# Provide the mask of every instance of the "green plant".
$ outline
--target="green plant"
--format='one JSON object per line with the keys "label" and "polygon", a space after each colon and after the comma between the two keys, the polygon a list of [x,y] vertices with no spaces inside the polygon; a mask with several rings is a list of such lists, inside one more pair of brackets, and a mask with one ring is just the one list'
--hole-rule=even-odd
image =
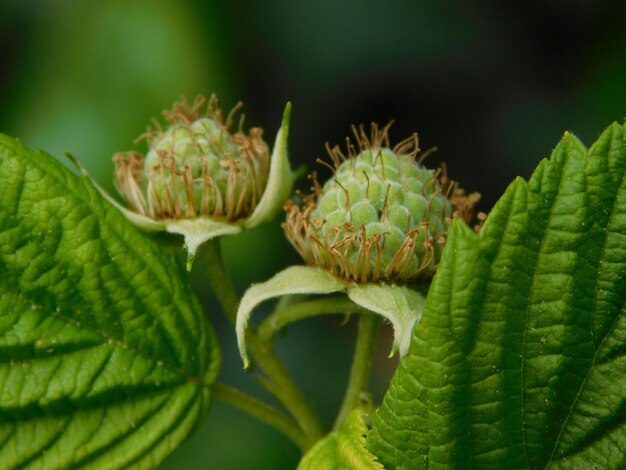
{"label": "green plant", "polygon": [[[310,266],[292,266],[248,290],[240,300],[225,270],[218,236],[235,233],[273,217],[291,191],[293,176],[287,160],[288,106],[271,155],[257,131],[228,140],[227,124],[212,106],[208,118],[197,116],[198,106],[187,105],[182,115],[169,115],[177,126],[192,126],[199,119],[213,119],[177,147],[176,129],[151,137],[153,164],[135,155],[118,157],[118,186],[134,210],[126,209],[101,191],[83,171],[77,176],[43,151],[32,151],[10,136],[0,136],[0,457],[2,468],[154,468],[187,437],[208,414],[212,398],[224,400],[281,431],[304,451],[301,468],[623,468],[626,464],[626,314],[626,130],[613,123],[588,150],[567,132],[548,160],[542,161],[529,181],[515,179],[477,232],[467,226],[476,194],[467,195],[441,175],[425,169],[416,160],[417,142],[390,149],[386,131],[355,132],[360,148],[344,160],[334,149],[336,177],[324,186],[315,184],[314,195],[288,209],[286,233]],[[287,325],[303,318],[334,313],[359,315],[359,331],[347,392],[332,429],[321,421],[273,350],[273,337]],[[221,363],[215,334],[187,281],[184,266],[131,224],[146,230],[182,234],[191,260],[200,246],[213,292],[237,333],[244,365],[256,365],[249,373],[281,403],[279,408],[216,381]],[[392,323],[401,363],[380,406],[364,398],[379,314]],[[258,325],[247,325],[256,304],[279,296],[275,310]],[[226,184],[210,186],[207,169],[212,160]],[[217,210],[217,200],[227,195],[237,211]],[[260,163],[252,164],[245,145],[253,145]],[[165,196],[171,210],[155,211]]]}

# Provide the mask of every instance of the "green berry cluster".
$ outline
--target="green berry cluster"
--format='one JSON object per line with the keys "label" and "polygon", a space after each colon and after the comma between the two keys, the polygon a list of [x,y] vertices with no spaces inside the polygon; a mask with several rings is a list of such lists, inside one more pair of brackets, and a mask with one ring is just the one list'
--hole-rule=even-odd
{"label": "green berry cluster", "polygon": [[163,113],[169,126],[164,130],[157,122],[157,128],[148,131],[144,136],[148,142],[149,150],[145,157],[137,152],[117,153],[114,158],[116,166],[116,184],[123,197],[136,212],[157,219],[176,219],[206,217],[217,220],[235,221],[250,216],[265,190],[269,169],[269,148],[262,138],[262,128],[252,128],[247,136],[242,130],[242,120],[237,132],[231,133],[232,119],[240,104],[224,119],[215,96],[210,99],[205,114],[200,111],[206,100],[199,95],[191,106],[184,98],[169,111]]}
{"label": "green berry cluster", "polygon": [[439,262],[449,223],[452,217],[466,214],[477,199],[477,194],[467,196],[441,172],[425,168],[417,158],[419,150],[416,134],[390,149],[388,137],[388,126],[382,129],[372,124],[371,136],[365,134],[363,127],[354,130],[359,150],[348,144],[348,157],[337,147],[329,150],[333,165],[334,175],[322,186],[315,182],[313,195],[306,197],[304,207],[288,203],[286,221],[283,225],[287,237],[308,264],[328,269],[335,275],[348,281],[364,283],[381,281],[406,282],[432,276]]}

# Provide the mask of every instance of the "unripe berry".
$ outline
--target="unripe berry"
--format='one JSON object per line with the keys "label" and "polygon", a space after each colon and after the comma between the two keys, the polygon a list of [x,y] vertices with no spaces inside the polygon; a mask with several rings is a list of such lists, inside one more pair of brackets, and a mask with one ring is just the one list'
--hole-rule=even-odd
{"label": "unripe berry", "polygon": [[252,128],[247,136],[242,130],[243,118],[236,133],[230,133],[233,116],[240,106],[236,106],[225,119],[214,95],[209,101],[205,114],[200,111],[205,102],[204,97],[197,97],[192,106],[184,98],[163,115],[170,126],[164,130],[157,122],[157,129],[148,131],[144,137],[148,140],[149,150],[145,157],[135,152],[118,153],[114,158],[116,166],[116,184],[121,194],[134,211],[154,219],[188,219],[202,217],[231,222],[246,218],[252,213],[264,192],[267,183],[269,166],[269,148],[262,138],[262,128]]}
{"label": "unripe berry", "polygon": [[359,147],[358,153],[348,141],[348,157],[337,147],[329,150],[333,165],[334,176],[321,186],[315,181],[313,194],[305,198],[303,208],[293,203],[287,205],[287,221],[283,224],[287,237],[308,264],[321,267],[346,280],[360,283],[384,281],[407,282],[432,276],[439,262],[449,223],[452,217],[470,217],[472,207],[479,197],[476,193],[467,196],[439,170],[428,170],[416,159],[419,149],[416,134],[390,149],[388,138],[388,126],[382,129],[373,124],[371,135],[367,136],[362,128],[353,128]]}

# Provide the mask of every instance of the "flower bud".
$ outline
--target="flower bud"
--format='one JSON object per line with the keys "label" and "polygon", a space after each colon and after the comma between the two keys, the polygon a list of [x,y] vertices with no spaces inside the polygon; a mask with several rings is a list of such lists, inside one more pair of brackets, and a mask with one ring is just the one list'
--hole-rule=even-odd
{"label": "flower bud", "polygon": [[262,128],[252,128],[247,135],[243,131],[243,115],[236,132],[231,132],[234,115],[242,107],[240,103],[224,118],[214,95],[209,101],[205,112],[200,111],[206,100],[198,96],[191,106],[184,98],[163,114],[169,126],[164,130],[158,122],[142,136],[148,141],[149,152],[144,156],[136,152],[119,153],[114,156],[116,187],[131,209],[122,206],[103,192],[104,196],[138,227],[147,231],[163,231],[183,235],[185,247],[188,253],[187,268],[190,269],[197,249],[206,241],[220,236],[236,234],[247,228],[252,228],[273,218],[280,209],[291,192],[293,178],[288,159],[287,144],[291,107],[287,102],[271,155],[267,144],[262,140]]}
{"label": "flower bud", "polygon": [[262,138],[262,128],[252,128],[247,136],[242,130],[242,120],[237,131],[231,134],[232,120],[240,104],[224,119],[214,95],[209,101],[205,114],[200,111],[206,99],[198,96],[192,106],[184,99],[163,115],[170,126],[164,130],[159,126],[154,130],[149,130],[144,136],[148,142],[149,150],[145,157],[135,152],[118,153],[114,158],[116,169],[116,185],[122,196],[135,212],[158,220],[163,219],[172,220],[202,217],[231,222],[245,218],[252,213],[262,196],[267,183],[269,167],[269,148]]}
{"label": "flower bud", "polygon": [[303,208],[291,202],[286,207],[287,219],[283,226],[288,239],[308,264],[328,269],[336,276],[348,281],[362,283],[388,281],[404,283],[432,276],[439,262],[449,223],[453,217],[472,218],[472,206],[480,199],[477,193],[467,195],[453,182],[448,180],[443,170],[430,170],[421,165],[422,158],[416,159],[420,151],[416,134],[390,149],[388,135],[389,125],[382,129],[372,123],[371,134],[367,135],[362,127],[353,129],[358,146],[358,152],[348,139],[347,157],[337,146],[329,150],[334,175],[322,186],[314,179],[313,194],[305,197]]}

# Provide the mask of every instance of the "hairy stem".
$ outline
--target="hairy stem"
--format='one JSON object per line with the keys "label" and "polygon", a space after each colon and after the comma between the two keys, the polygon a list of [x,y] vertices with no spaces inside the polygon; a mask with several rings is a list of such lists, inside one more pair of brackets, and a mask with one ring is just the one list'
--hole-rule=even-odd
{"label": "hairy stem", "polygon": [[[265,372],[265,377],[257,375],[257,380],[284,405],[295,419],[305,436],[305,451],[324,435],[324,428],[318,415],[308,403],[282,363],[276,355],[271,344],[260,342],[254,329],[248,329],[247,338],[249,349],[257,364]],[[208,242],[205,253],[209,275],[209,280],[218,301],[233,326],[235,325],[239,299],[231,280],[226,271],[218,238]]]}
{"label": "hairy stem", "polygon": [[255,417],[265,423],[281,432],[299,447],[304,452],[308,447],[308,440],[300,429],[295,421],[283,413],[262,401],[243,392],[227,385],[217,383],[212,385],[211,389],[215,398],[243,411]]}
{"label": "hairy stem", "polygon": [[203,254],[207,261],[206,265],[208,272],[209,281],[213,291],[220,305],[227,317],[233,327],[236,323],[236,318],[239,302],[239,298],[228,274],[223,260],[219,238],[208,241],[205,245]]}
{"label": "hairy stem", "polygon": [[257,381],[270,393],[276,397],[289,411],[298,422],[299,426],[307,437],[307,449],[324,436],[326,432],[317,413],[311,408],[303,394],[293,381],[285,367],[275,353],[271,344],[259,342],[255,334],[249,334],[248,339],[250,349],[257,363],[265,372],[265,376],[261,375],[256,376]]}
{"label": "hairy stem", "polygon": [[334,429],[338,428],[349,413],[359,404],[361,393],[367,390],[368,382],[372,364],[372,357],[379,319],[377,316],[370,314],[360,315],[355,351],[348,384],[341,407],[339,411],[334,425]]}

